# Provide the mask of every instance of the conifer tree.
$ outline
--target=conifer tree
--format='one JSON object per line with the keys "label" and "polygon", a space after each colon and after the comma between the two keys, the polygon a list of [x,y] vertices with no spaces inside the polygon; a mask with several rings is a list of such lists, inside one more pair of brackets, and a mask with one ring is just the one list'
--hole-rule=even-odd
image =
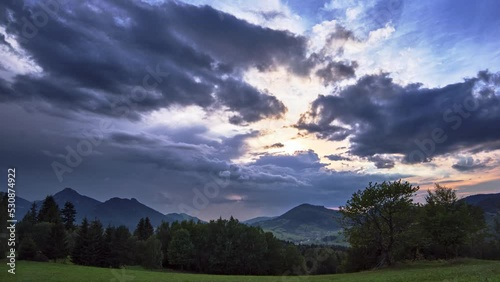
{"label": "conifer tree", "polygon": [[88,248],[90,240],[89,229],[89,225],[88,221],[85,217],[82,222],[77,231],[77,235],[75,241],[75,246],[72,252],[72,262],[76,264],[83,265],[89,265],[90,258],[89,257]]}
{"label": "conifer tree", "polygon": [[55,262],[59,258],[64,258],[68,253],[66,239],[66,232],[62,221],[57,221],[52,227],[50,233],[47,244],[44,248],[44,253],[49,259],[53,259]]}
{"label": "conifer tree", "polygon": [[144,223],[144,228],[142,236],[144,238],[141,240],[146,240],[153,235],[154,231],[154,229],[150,221],[149,217],[146,217]]}
{"label": "conifer tree", "polygon": [[53,197],[54,196],[47,196],[43,202],[37,218],[39,223],[40,222],[46,222],[55,223],[60,220],[60,215],[59,208]]}
{"label": "conifer tree", "polygon": [[66,230],[73,230],[75,226],[74,227],[76,212],[74,205],[70,202],[66,202],[63,209],[61,211],[62,219],[64,223]]}

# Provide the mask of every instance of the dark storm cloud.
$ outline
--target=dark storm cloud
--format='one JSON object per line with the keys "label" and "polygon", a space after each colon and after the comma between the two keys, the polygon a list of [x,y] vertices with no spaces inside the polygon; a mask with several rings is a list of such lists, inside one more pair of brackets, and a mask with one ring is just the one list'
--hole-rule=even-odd
{"label": "dark storm cloud", "polygon": [[260,165],[258,166],[269,165],[273,165],[281,167],[285,167],[290,168],[295,170],[314,169],[318,169],[326,166],[327,164],[320,163],[320,159],[316,153],[312,150],[308,150],[306,151],[298,151],[291,155],[268,155],[260,156],[254,163],[254,165]]}
{"label": "dark storm cloud", "polygon": [[325,157],[330,160],[333,161],[351,161],[351,159],[347,157],[344,157],[340,155],[334,154],[329,154],[331,155],[326,155]]}
{"label": "dark storm cloud", "polygon": [[374,163],[375,166],[379,169],[389,169],[394,167],[395,166],[395,162],[394,160],[390,158],[386,158],[376,155],[374,156],[372,156],[368,157],[368,160]]}
{"label": "dark storm cloud", "polygon": [[247,84],[243,84],[233,80],[232,82],[226,83],[224,88],[220,90],[219,97],[225,101],[225,105],[231,110],[239,112],[239,114],[230,118],[230,122],[234,124],[241,124],[245,122],[254,122],[268,117],[273,118],[280,118],[287,110],[283,103],[281,102],[273,96],[257,91],[256,89]]}
{"label": "dark storm cloud", "polygon": [[[254,66],[264,71],[280,64],[301,75],[308,74],[313,64],[305,57],[307,39],[284,31],[277,31],[253,25],[228,14],[224,14],[208,6],[199,7],[173,2],[167,2],[157,6],[131,1],[107,1],[73,2],[57,6],[54,13],[47,13],[46,7],[37,2],[27,4],[20,1],[10,1],[0,6],[1,20],[8,25],[7,32],[18,37],[21,46],[43,70],[42,74],[17,76],[12,84],[1,81],[6,100],[32,100],[46,102],[54,105],[54,111],[66,110],[97,113],[112,116],[123,116],[122,103],[131,108],[126,117],[134,119],[141,118],[138,114],[174,105],[198,105],[209,110],[223,105],[238,114],[231,118],[231,122],[238,124],[255,121],[265,118],[278,118],[287,110],[283,103],[270,94],[256,89],[241,79],[241,71]],[[34,24],[47,20],[39,28]],[[27,29],[26,21],[33,24]]]}
{"label": "dark storm cloud", "polygon": [[355,77],[355,70],[358,66],[357,61],[347,63],[345,62],[329,62],[325,67],[320,69],[316,71],[316,76],[320,77],[325,85],[347,79]]}
{"label": "dark storm cloud", "polygon": [[[84,194],[103,201],[113,197],[133,197],[163,212],[179,212],[179,203],[191,205],[195,196],[194,189],[203,192],[205,187],[229,179],[207,206],[196,215],[208,219],[232,215],[246,219],[250,212],[258,211],[267,214],[280,213],[296,205],[306,202],[331,206],[341,205],[356,190],[365,187],[369,181],[393,180],[405,176],[397,175],[370,175],[351,172],[336,172],[328,170],[314,151],[298,152],[292,156],[280,155],[263,155],[251,164],[233,163],[230,158],[237,158],[249,151],[245,144],[247,139],[257,137],[259,132],[253,131],[218,140],[207,139],[201,136],[208,129],[197,126],[182,129],[155,127],[144,130],[123,130],[131,122],[116,123],[103,137],[99,145],[95,146],[92,154],[83,157],[81,164],[72,168],[72,172],[63,174],[63,182],[59,182],[51,166],[54,161],[66,164],[67,146],[75,149],[82,140],[89,140],[93,130],[87,133],[87,129],[95,129],[95,124],[86,120],[75,121],[38,112],[27,114],[19,105],[0,104],[0,112],[9,119],[0,119],[0,131],[10,138],[0,138],[1,169],[5,169],[9,166],[19,167],[19,196],[32,200],[41,199],[48,194],[56,193],[65,187],[71,187]],[[229,200],[231,195],[242,196],[238,206],[228,207],[218,204]],[[12,126],[11,120],[15,120],[18,126]]]}
{"label": "dark storm cloud", "polygon": [[487,165],[493,160],[491,158],[487,158],[483,160],[475,159],[471,157],[465,157],[461,158],[454,164],[452,166],[453,169],[463,172],[467,171],[486,170],[491,168],[493,168]]}
{"label": "dark storm cloud", "polygon": [[487,72],[480,72],[477,77],[468,79],[463,82],[432,89],[423,88],[418,84],[403,86],[397,84],[386,74],[365,76],[359,79],[355,85],[349,86],[335,95],[327,96],[321,95],[312,103],[310,111],[302,115],[296,126],[299,129],[315,134],[320,138],[332,140],[343,140],[349,137],[351,154],[363,157],[372,157],[378,154],[403,154],[405,162],[420,162],[429,161],[434,156],[466,150],[487,151],[497,148],[500,137],[498,126],[500,122],[500,96],[498,91],[500,75]]}

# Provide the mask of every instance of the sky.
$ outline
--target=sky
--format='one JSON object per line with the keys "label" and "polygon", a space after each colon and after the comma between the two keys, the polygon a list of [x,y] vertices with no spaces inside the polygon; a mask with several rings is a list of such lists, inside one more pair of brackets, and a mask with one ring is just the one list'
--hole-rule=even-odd
{"label": "sky", "polygon": [[0,2],[0,164],[2,172],[15,166],[18,195],[29,200],[41,199],[66,187],[102,201],[114,197],[133,198],[164,213],[184,212],[205,220],[232,215],[242,220],[265,215],[277,215],[299,204],[308,203],[334,208],[342,206],[352,193],[372,183],[402,179],[420,187],[418,201],[437,183],[456,189],[459,195],[500,192],[500,2],[495,0],[472,1],[458,0],[419,1],[387,0],[288,0],[224,1],[98,0],[8,0]]}

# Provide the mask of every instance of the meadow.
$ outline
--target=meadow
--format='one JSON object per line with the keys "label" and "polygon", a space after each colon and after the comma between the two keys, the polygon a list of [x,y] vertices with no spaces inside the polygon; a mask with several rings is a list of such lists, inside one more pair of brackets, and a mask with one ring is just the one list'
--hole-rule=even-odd
{"label": "meadow", "polygon": [[307,276],[234,276],[179,273],[164,271],[150,271],[137,267],[130,267],[123,269],[112,269],[74,265],[61,263],[48,263],[25,261],[18,261],[15,275],[7,274],[5,260],[0,275],[0,281],[44,281],[48,282],[57,281],[89,282],[96,281],[110,282],[141,281],[147,282],[160,281],[199,282],[226,282],[231,281],[240,282],[297,282],[301,281],[316,282],[339,281],[351,282],[366,281],[374,282],[433,281],[453,282],[460,281],[500,281],[500,261],[490,261],[467,259],[452,261],[437,261],[403,264],[390,268],[346,274]]}

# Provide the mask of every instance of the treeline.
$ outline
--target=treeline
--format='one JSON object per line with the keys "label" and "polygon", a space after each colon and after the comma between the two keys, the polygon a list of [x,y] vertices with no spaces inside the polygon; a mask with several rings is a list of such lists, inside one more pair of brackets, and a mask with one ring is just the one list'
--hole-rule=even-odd
{"label": "treeline", "polygon": [[[219,274],[272,275],[324,274],[356,271],[391,265],[401,261],[427,259],[448,259],[458,257],[472,257],[484,259],[500,259],[500,215],[488,226],[482,210],[460,201],[453,190],[437,185],[433,191],[428,191],[424,204],[414,203],[415,193],[420,189],[406,182],[398,181],[372,184],[354,194],[340,210],[343,215],[344,233],[351,247],[317,246],[298,246],[278,240],[269,232],[264,232],[261,228],[244,225],[234,218],[213,220],[207,223],[188,221],[161,224],[155,228],[148,218],[141,219],[132,234],[126,226],[103,226],[99,220],[83,220],[78,226],[75,222],[76,211],[72,203],[68,202],[60,209],[52,196],[47,196],[39,209],[34,204],[17,226],[18,259],[43,261],[64,259],[80,265],[118,268],[125,265],[140,265],[149,269],[171,268],[184,271]],[[0,195],[0,225],[6,223],[7,195]],[[7,242],[0,245],[1,254],[6,252]],[[0,236],[0,241],[7,240]]]}
{"label": "treeline", "polygon": [[72,203],[67,202],[61,210],[52,196],[47,196],[43,202],[39,210],[34,202],[29,212],[17,225],[18,241],[18,259],[44,261],[71,260],[74,264],[115,268],[127,265],[140,265],[148,269],[171,268],[185,271],[220,274],[271,275],[286,275],[336,273],[345,254],[345,250],[318,246],[299,246],[278,240],[271,232],[265,232],[259,227],[248,226],[231,217],[229,220],[220,219],[206,223],[189,221],[169,223],[164,222],[155,229],[151,224],[149,218],[142,218],[132,234],[126,226],[104,226],[97,218],[91,221],[84,219],[80,225],[75,224],[76,211]]}
{"label": "treeline", "polygon": [[340,210],[344,217],[344,229],[351,247],[343,264],[346,271],[355,271],[388,265],[405,260],[430,259],[447,259],[459,257],[472,257],[484,259],[500,259],[500,223],[498,215],[492,229],[487,226],[482,208],[471,206],[458,199],[454,190],[439,185],[432,191],[428,191],[424,204],[415,203],[413,199],[419,188],[401,181],[385,182],[378,184],[370,183],[368,187],[353,194],[352,198]]}

